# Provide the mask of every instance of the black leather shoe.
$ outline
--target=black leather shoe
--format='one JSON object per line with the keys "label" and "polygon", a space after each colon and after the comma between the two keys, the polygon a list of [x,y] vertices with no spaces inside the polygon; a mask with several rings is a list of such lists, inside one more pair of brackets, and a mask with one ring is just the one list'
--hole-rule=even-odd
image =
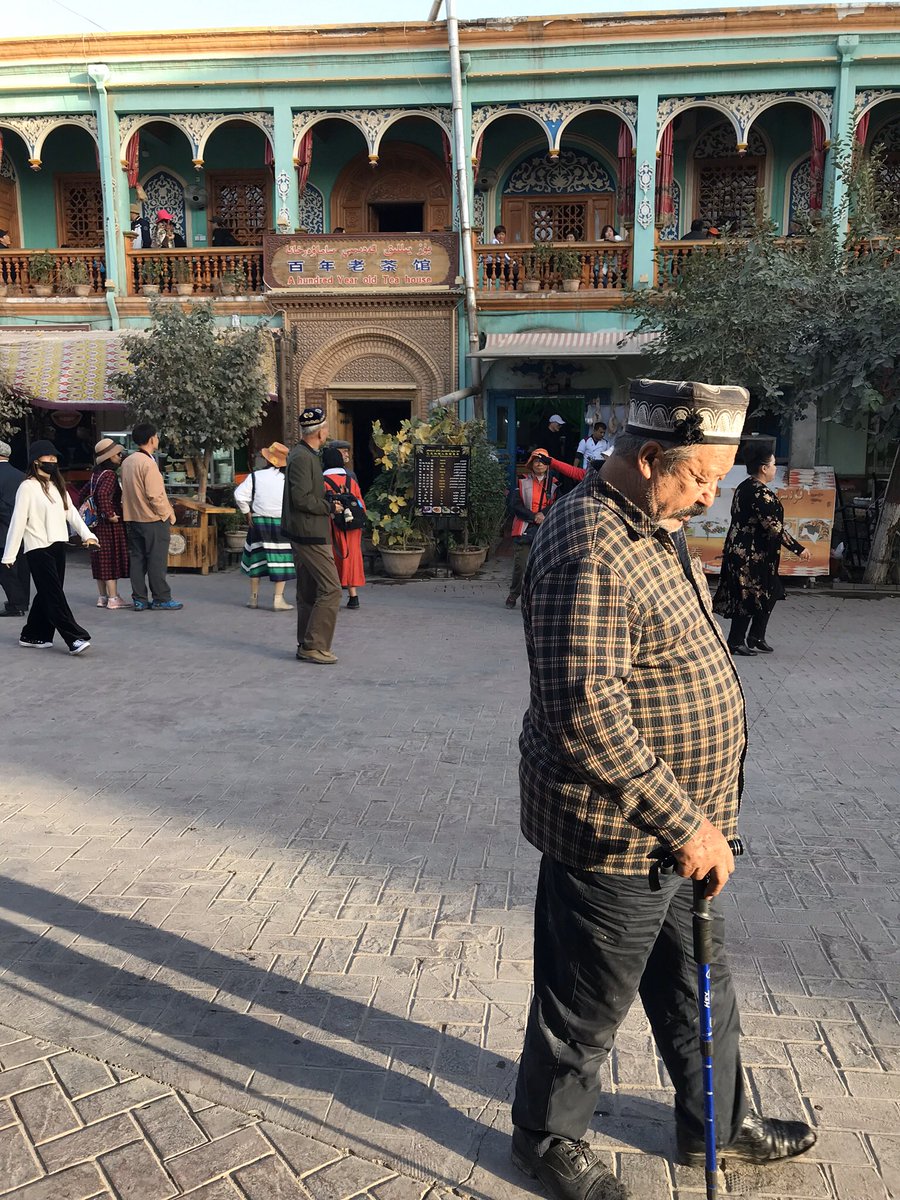
{"label": "black leather shoe", "polygon": [[552,1200],[627,1200],[632,1195],[616,1179],[587,1142],[564,1139],[554,1139],[542,1156],[538,1154],[535,1141],[523,1130],[515,1127],[512,1141],[512,1160],[514,1165],[529,1177],[538,1179]]}
{"label": "black leather shoe", "polygon": [[754,650],[765,653],[771,653],[775,649],[764,640],[748,640],[747,645]]}
{"label": "black leather shoe", "polygon": [[757,652],[746,644],[740,645],[729,645],[729,649],[733,656],[755,656]]}
{"label": "black leather shoe", "polygon": [[[772,1163],[796,1157],[808,1151],[817,1142],[817,1134],[809,1125],[798,1121],[786,1121],[775,1118],[765,1118],[752,1110],[743,1121],[738,1137],[729,1145],[718,1150],[722,1159],[731,1159],[757,1164]],[[705,1149],[703,1143],[687,1135],[678,1126],[677,1133],[678,1150],[681,1161],[688,1165],[702,1167],[705,1162]]]}
{"label": "black leather shoe", "polygon": [[27,610],[14,608],[5,608],[0,611],[0,617],[22,617],[27,615]]}
{"label": "black leather shoe", "polygon": [[511,594],[506,597],[505,605],[507,609],[515,609],[517,604],[517,597]]}

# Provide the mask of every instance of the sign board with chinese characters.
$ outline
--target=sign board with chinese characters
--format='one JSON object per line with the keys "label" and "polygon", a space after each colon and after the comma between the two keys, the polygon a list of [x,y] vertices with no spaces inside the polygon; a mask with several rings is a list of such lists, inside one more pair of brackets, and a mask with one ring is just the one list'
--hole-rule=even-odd
{"label": "sign board with chinese characters", "polygon": [[470,447],[464,446],[423,445],[415,448],[414,494],[413,508],[416,516],[443,516],[466,517],[468,510]]}
{"label": "sign board with chinese characters", "polygon": [[375,289],[389,291],[428,287],[451,288],[457,275],[458,237],[454,234],[391,234],[284,235],[267,232],[264,236],[264,279],[269,288],[299,292],[320,289],[361,290]]}
{"label": "sign board with chinese characters", "polygon": [[[784,507],[784,525],[787,532],[811,552],[811,559],[804,563],[788,550],[782,549],[779,574],[783,576],[812,577],[828,575],[836,491],[834,472],[829,466],[787,471],[781,465],[771,486]],[[731,520],[731,506],[735,489],[747,476],[745,467],[734,467],[721,482],[714,503],[710,509],[690,521],[685,531],[691,552],[700,557],[707,574],[720,574],[725,541]]]}

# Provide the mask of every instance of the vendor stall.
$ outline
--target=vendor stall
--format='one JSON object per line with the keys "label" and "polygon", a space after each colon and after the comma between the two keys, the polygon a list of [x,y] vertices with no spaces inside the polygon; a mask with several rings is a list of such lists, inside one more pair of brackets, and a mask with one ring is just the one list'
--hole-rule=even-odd
{"label": "vendor stall", "polygon": [[235,514],[236,508],[216,505],[185,497],[172,497],[177,519],[170,537],[168,569],[199,569],[202,575],[218,570],[218,530],[215,515]]}

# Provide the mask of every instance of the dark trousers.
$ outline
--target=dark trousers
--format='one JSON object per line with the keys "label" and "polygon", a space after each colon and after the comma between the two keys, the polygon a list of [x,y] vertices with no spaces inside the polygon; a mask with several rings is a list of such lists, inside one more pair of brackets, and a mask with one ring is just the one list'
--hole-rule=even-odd
{"label": "dark trousers", "polygon": [[530,553],[532,542],[515,542],[512,577],[509,592],[510,596],[518,599],[521,593],[524,574]]}
{"label": "dark trousers", "polygon": [[[635,996],[639,995],[675,1090],[676,1120],[702,1144],[704,1099],[697,1005],[697,981],[691,930],[692,881],[664,876],[661,892],[651,892],[646,877],[617,876],[571,870],[544,855],[541,865],[535,909],[534,996],[527,1025],[512,1114],[514,1124],[546,1138],[582,1139],[596,1108],[600,1093],[598,1075]],[[732,980],[723,955],[723,921],[717,901],[713,901],[714,964],[712,975],[716,1109],[720,1144],[726,1145],[736,1137],[747,1110],[739,1051],[739,1018]]]}
{"label": "dark trousers", "polygon": [[[6,596],[5,608],[9,611],[25,611],[29,608],[30,590],[30,574],[24,552],[21,549],[12,567],[6,568],[0,567],[0,584]],[[0,546],[4,543],[8,529],[0,525]]]}
{"label": "dark trousers", "polygon": [[149,593],[154,601],[168,601],[171,597],[171,591],[166,578],[170,533],[170,524],[165,521],[143,522],[127,521],[126,533],[130,562],[130,578],[133,599],[148,602],[148,582]]}
{"label": "dark trousers", "polygon": [[330,651],[333,639],[342,593],[331,544],[316,545],[292,543],[292,547],[297,579],[297,646],[309,650]]}
{"label": "dark trousers", "polygon": [[47,642],[52,640],[57,631],[70,649],[76,640],[90,640],[90,634],[76,622],[63,591],[66,561],[66,546],[60,542],[47,547],[30,551],[25,555],[35,590],[35,595],[21,636],[27,640]]}
{"label": "dark trousers", "polygon": [[768,609],[752,617],[746,616],[732,618],[731,625],[727,640],[729,646],[733,647],[744,644],[749,638],[750,642],[758,642],[764,640],[773,605],[770,605]]}

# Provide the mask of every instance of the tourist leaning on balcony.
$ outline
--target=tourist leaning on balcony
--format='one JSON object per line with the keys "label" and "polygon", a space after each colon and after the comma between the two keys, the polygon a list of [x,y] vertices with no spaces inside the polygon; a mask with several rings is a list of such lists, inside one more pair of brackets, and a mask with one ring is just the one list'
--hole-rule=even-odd
{"label": "tourist leaning on balcony", "polygon": [[174,223],[175,217],[165,209],[160,209],[157,214],[156,248],[163,249],[186,248],[185,238],[176,229]]}

